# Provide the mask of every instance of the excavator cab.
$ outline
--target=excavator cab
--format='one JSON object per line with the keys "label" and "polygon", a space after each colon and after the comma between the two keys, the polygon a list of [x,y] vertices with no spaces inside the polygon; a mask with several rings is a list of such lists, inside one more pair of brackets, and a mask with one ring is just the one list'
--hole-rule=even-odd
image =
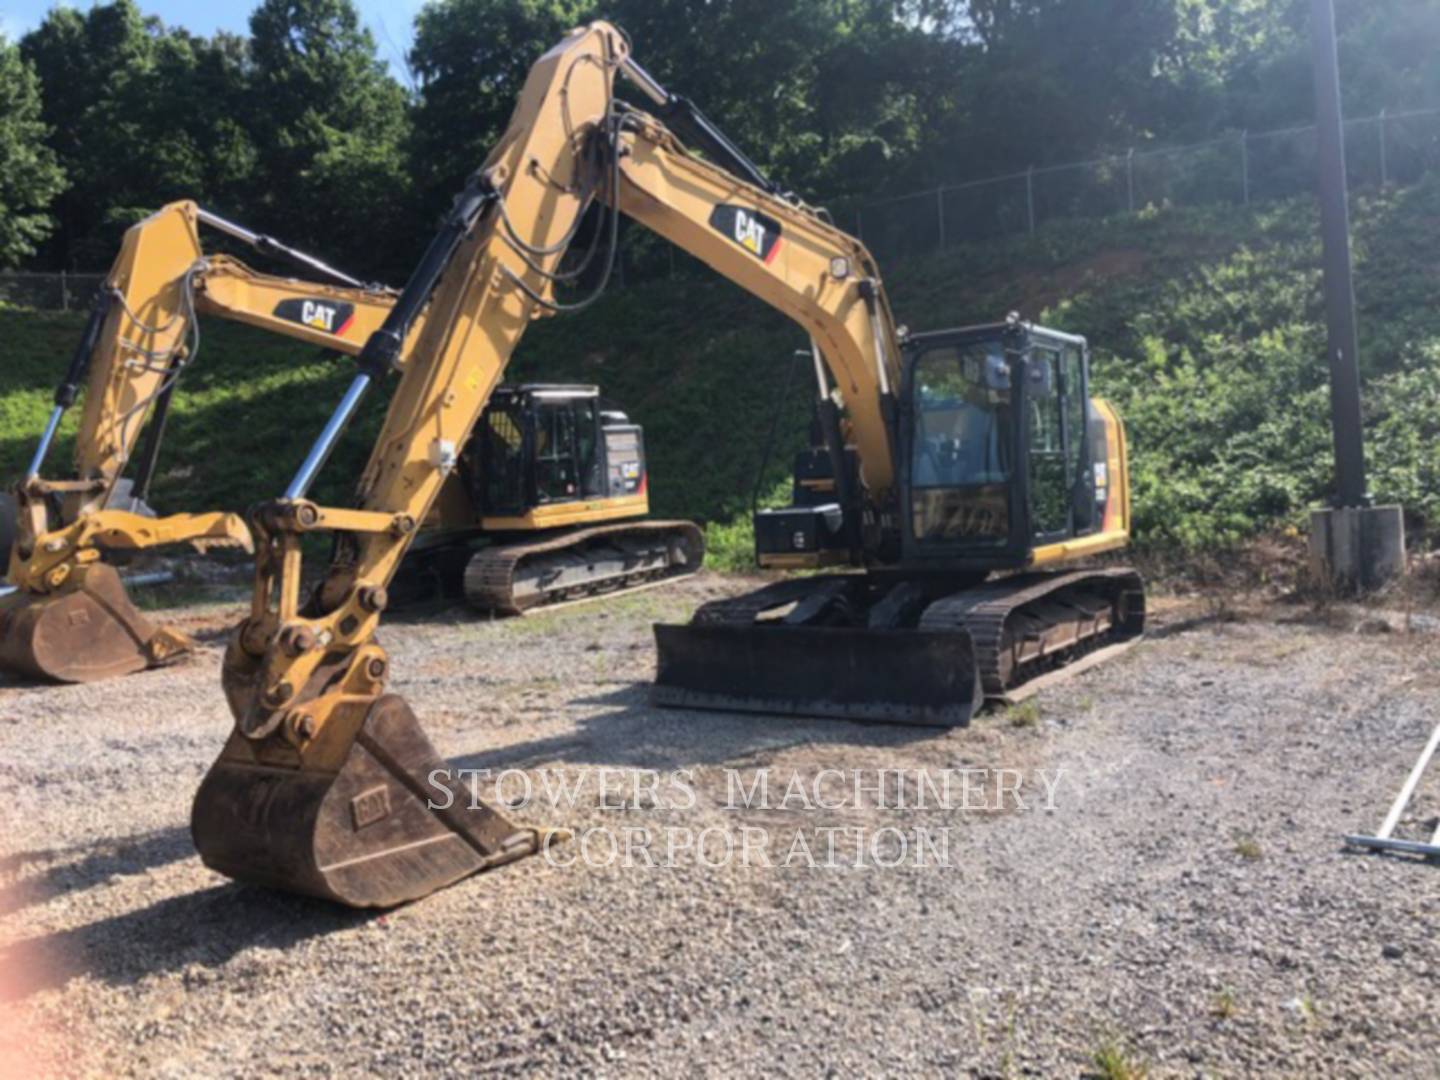
{"label": "excavator cab", "polygon": [[[896,416],[899,501],[901,508],[890,536],[881,540],[904,566],[944,568],[950,574],[984,573],[1042,563],[1076,550],[1118,546],[1128,531],[1128,510],[1123,479],[1124,439],[1112,409],[1090,397],[1086,339],[1014,320],[908,337],[902,351],[902,379]],[[755,515],[756,564],[766,569],[806,569],[850,562],[851,537],[863,527],[853,495],[861,481],[853,447],[838,456],[826,445],[797,454],[791,507],[761,510]],[[833,464],[843,461],[839,483]]]}
{"label": "excavator cab", "polygon": [[464,599],[481,612],[517,616],[537,607],[618,594],[694,573],[703,563],[704,535],[692,521],[650,521],[643,429],[606,401],[594,385],[524,384],[497,386],[459,456],[458,465],[392,585],[392,599],[403,605],[437,598]]}
{"label": "excavator cab", "polygon": [[[918,567],[939,564],[983,570],[1008,570],[1043,560],[1055,545],[1102,541],[1106,532],[1123,533],[1125,510],[1121,486],[1110,486],[1111,441],[1118,441],[1118,430],[1108,426],[1102,405],[1090,400],[1087,345],[1083,338],[1016,322],[914,336],[906,343],[899,430],[902,462],[901,483],[903,561]],[[1121,446],[1115,446],[1116,466],[1123,468]]]}
{"label": "excavator cab", "polygon": [[[1011,318],[1004,322],[908,336],[901,345],[900,384],[894,411],[897,506],[888,523],[865,511],[858,494],[863,478],[830,394],[820,398],[816,426],[827,443],[797,457],[793,506],[755,514],[756,564],[769,569],[810,569],[834,565],[865,567],[870,571],[781,581],[746,595],[703,604],[688,625],[657,625],[656,702],[676,706],[953,726],[965,724],[984,697],[1015,699],[1041,672],[1113,651],[1138,639],[1144,624],[1143,586],[1133,569],[1078,570],[1056,575],[1049,568],[1124,547],[1129,535],[1128,478],[1122,425],[1108,403],[1090,397],[1086,339]],[[1011,576],[986,584],[992,573]]]}
{"label": "excavator cab", "polygon": [[621,412],[604,406],[597,387],[548,384],[497,387],[470,446],[472,493],[486,531],[523,531],[544,527],[545,519],[562,514],[568,519],[579,513],[594,521],[612,516],[617,504],[627,517],[649,512],[642,428]]}
{"label": "excavator cab", "polygon": [[[465,560],[462,592],[477,610],[515,616],[537,607],[592,598],[657,583],[696,572],[703,562],[704,536],[691,521],[650,521],[643,430],[620,410],[607,406],[595,385],[527,384],[496,388],[463,454],[470,509],[461,512],[464,527],[480,526],[482,546]],[[443,535],[447,522],[444,510],[438,522]]]}

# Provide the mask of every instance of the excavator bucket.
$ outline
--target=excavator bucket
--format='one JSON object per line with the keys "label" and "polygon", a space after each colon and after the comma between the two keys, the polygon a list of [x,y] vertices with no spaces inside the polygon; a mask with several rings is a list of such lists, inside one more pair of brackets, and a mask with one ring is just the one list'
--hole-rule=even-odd
{"label": "excavator bucket", "polygon": [[130,602],[117,571],[107,564],[95,563],[80,569],[57,593],[37,594],[18,591],[0,601],[0,669],[31,678],[71,683],[96,681],[173,662],[193,651],[193,642],[173,629],[160,630]]}
{"label": "excavator bucket", "polygon": [[389,693],[373,700],[337,770],[290,760],[263,761],[265,751],[236,731],[203,781],[193,804],[191,828],[195,845],[206,866],[235,879],[312,895],[358,907],[388,907],[414,900],[472,874],[536,853],[546,839],[542,831],[518,826],[470,790],[436,753],[405,700]]}
{"label": "excavator bucket", "polygon": [[657,705],[947,727],[966,726],[983,698],[971,636],[964,628],[943,630],[843,628],[753,624],[744,626],[695,623],[683,625],[656,624],[657,674],[651,697]]}

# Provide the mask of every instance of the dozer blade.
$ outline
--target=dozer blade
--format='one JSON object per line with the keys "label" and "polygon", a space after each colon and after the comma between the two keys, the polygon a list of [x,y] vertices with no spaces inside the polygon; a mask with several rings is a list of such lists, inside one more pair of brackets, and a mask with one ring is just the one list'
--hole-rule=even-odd
{"label": "dozer blade", "polygon": [[651,698],[659,705],[949,727],[967,725],[982,698],[971,637],[964,629],[937,631],[827,627],[691,624],[679,625],[656,624],[657,675]]}
{"label": "dozer blade", "polygon": [[246,737],[235,732],[202,783],[193,805],[191,827],[195,845],[205,865],[232,878],[317,896],[357,907],[388,907],[417,899],[467,876],[538,852],[544,836],[537,830],[519,827],[471,792],[436,753],[409,706],[397,695],[382,695],[368,709],[338,771],[260,762]]}
{"label": "dozer blade", "polygon": [[52,594],[15,593],[0,602],[0,669],[29,677],[71,683],[89,682],[131,673],[177,660],[193,651],[193,642],[175,630],[159,630],[130,602],[116,569],[97,562],[80,570],[76,582]]}

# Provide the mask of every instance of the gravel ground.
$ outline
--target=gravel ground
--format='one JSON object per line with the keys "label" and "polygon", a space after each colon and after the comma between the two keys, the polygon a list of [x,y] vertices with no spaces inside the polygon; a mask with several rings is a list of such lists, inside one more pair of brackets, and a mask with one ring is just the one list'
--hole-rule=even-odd
{"label": "gravel ground", "polygon": [[[401,910],[367,915],[227,881],[201,867],[187,837],[189,799],[230,725],[217,682],[222,629],[237,609],[213,604],[173,613],[207,643],[202,656],[181,668],[84,687],[0,686],[0,1072],[113,1075],[514,1073],[1135,1075],[1436,1074],[1440,1053],[1440,871],[1430,865],[1343,852],[1341,833],[1374,829],[1437,717],[1440,637],[1308,617],[1300,607],[1261,607],[1232,620],[1161,601],[1154,635],[1122,658],[1041,693],[1034,705],[987,712],[969,729],[948,732],[653,710],[646,702],[652,620],[684,618],[699,600],[739,586],[708,575],[698,582],[501,624],[457,614],[386,626],[396,681],[442,752],[468,767],[506,770],[509,797],[549,776],[580,785],[574,806],[541,797],[514,815],[572,829],[588,840],[464,882]],[[763,772],[772,808],[727,808]],[[1428,793],[1408,829],[1432,829],[1440,800]],[[605,836],[632,837],[630,866],[609,858]],[[878,769],[894,772],[877,807]],[[708,828],[698,855],[682,844]]]}

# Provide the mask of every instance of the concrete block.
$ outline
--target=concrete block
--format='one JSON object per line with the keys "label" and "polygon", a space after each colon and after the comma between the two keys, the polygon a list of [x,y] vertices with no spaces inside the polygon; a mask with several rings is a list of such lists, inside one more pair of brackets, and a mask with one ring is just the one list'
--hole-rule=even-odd
{"label": "concrete block", "polygon": [[1403,510],[1397,505],[1386,506],[1330,508],[1312,511],[1309,541],[1309,552],[1313,570],[1321,580],[1328,580],[1341,591],[1360,592],[1373,590],[1406,573],[1406,564]]}

